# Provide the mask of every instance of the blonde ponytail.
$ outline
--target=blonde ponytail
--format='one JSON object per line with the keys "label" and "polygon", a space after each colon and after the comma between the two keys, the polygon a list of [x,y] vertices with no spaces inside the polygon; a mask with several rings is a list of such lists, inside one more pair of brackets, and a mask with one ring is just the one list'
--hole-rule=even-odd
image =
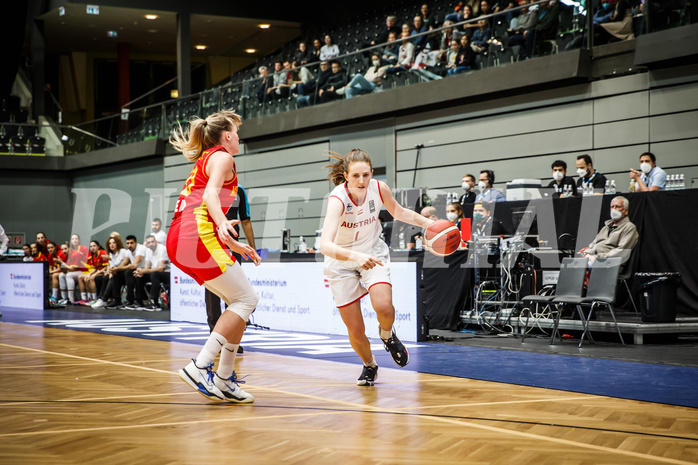
{"label": "blonde ponytail", "polygon": [[213,114],[204,119],[195,116],[190,119],[188,130],[184,130],[180,124],[174,129],[169,141],[173,148],[183,154],[188,160],[193,162],[199,159],[205,150],[218,144],[224,131],[230,131],[233,125],[239,128],[242,123],[241,117],[232,111],[224,110]]}

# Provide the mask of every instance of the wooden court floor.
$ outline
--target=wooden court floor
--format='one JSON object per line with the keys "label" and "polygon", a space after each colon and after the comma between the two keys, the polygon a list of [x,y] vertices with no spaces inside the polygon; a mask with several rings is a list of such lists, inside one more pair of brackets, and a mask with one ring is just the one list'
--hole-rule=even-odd
{"label": "wooden court floor", "polygon": [[382,366],[376,387],[358,387],[353,384],[358,374],[358,365],[250,352],[238,358],[237,371],[248,375],[246,389],[258,398],[252,406],[214,403],[199,395],[180,380],[176,372],[198,351],[195,345],[165,342],[0,322],[0,464],[192,464],[215,463],[263,464],[433,464],[607,464],[698,463],[698,413],[695,409],[404,371]]}

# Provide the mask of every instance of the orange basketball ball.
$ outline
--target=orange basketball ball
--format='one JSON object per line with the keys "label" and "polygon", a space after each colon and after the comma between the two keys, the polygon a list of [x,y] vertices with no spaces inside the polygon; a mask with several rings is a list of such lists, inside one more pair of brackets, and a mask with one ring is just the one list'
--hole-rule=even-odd
{"label": "orange basketball ball", "polygon": [[448,256],[454,252],[459,248],[461,241],[461,237],[460,232],[453,222],[446,220],[437,220],[426,229],[424,236],[424,246],[433,254],[442,257]]}

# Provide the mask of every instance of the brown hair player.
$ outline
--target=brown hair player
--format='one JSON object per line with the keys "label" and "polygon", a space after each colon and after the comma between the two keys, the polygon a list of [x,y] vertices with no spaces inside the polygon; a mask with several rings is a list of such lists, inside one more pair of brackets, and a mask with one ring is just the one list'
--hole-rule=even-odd
{"label": "brown hair player", "polygon": [[383,205],[396,220],[425,228],[434,222],[413,211],[402,207],[395,200],[389,188],[385,183],[372,179],[373,173],[371,159],[367,153],[359,149],[353,149],[347,155],[329,154],[337,162],[326,167],[331,168],[329,178],[336,186],[330,195],[322,230],[321,251],[325,256],[324,271],[343,321],[347,328],[351,345],[364,363],[363,371],[357,381],[357,385],[372,386],[377,378],[377,364],[366,335],[360,303],[360,299],[369,293],[379,324],[379,334],[385,346],[398,366],[403,367],[409,362],[409,353],[398,338],[393,328],[395,316],[390,279],[389,250],[385,242],[380,239],[381,228],[378,216]]}
{"label": "brown hair player", "polygon": [[[254,397],[243,390],[234,370],[235,356],[249,316],[257,305],[258,297],[239,265],[226,246],[259,264],[261,259],[253,248],[234,239],[231,234],[235,235],[234,226],[240,220],[227,220],[225,213],[237,196],[237,174],[233,157],[239,150],[238,128],[241,124],[241,118],[231,111],[222,111],[204,118],[192,118],[187,135],[180,126],[169,140],[172,146],[195,164],[181,192],[167,237],[167,252],[172,263],[226,302],[228,308],[219,319],[199,355],[179,372],[181,378],[201,394],[210,399],[241,403],[254,402]],[[213,372],[213,362],[220,351],[221,355],[216,372]]]}

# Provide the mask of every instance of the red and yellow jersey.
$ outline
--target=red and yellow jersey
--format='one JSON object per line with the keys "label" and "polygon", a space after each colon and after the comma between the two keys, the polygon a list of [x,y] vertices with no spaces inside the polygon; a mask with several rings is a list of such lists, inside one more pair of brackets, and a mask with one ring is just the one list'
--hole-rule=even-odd
{"label": "red and yellow jersey", "polygon": [[69,255],[68,259],[65,263],[70,266],[74,266],[78,268],[78,272],[79,271],[87,272],[87,259],[89,255],[89,250],[85,245],[80,245],[77,250],[71,247],[69,250]]}
{"label": "red and yellow jersey", "polygon": [[33,259],[34,262],[39,262],[48,261],[47,256],[42,253],[43,252],[38,252],[38,253]]}
{"label": "red and yellow jersey", "polygon": [[87,259],[87,268],[88,272],[92,272],[94,270],[101,270],[108,266],[109,258],[105,250],[99,250],[97,255],[90,253]]}
{"label": "red and yellow jersey", "polygon": [[[216,146],[205,151],[197,161],[180,194],[167,238],[167,251],[172,263],[195,279],[201,284],[222,274],[228,265],[234,264],[234,258],[226,246],[220,242],[216,232],[215,224],[206,204],[202,199],[209,178],[206,174],[207,164],[212,154],[219,151],[228,152],[221,146]],[[233,178],[224,182],[219,194],[219,199],[224,215],[233,204],[238,192],[238,178],[234,164],[233,167]]]}

